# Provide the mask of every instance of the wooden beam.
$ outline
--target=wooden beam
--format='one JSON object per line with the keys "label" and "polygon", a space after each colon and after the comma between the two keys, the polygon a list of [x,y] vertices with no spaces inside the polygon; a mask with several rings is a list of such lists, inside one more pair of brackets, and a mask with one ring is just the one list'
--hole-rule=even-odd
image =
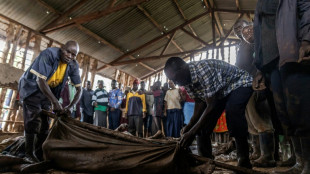
{"label": "wooden beam", "polygon": [[47,4],[47,3],[42,0],[36,0],[37,2],[46,8],[47,8],[48,11],[56,13],[57,15],[61,15],[61,13],[53,8],[51,8],[51,6]]}
{"label": "wooden beam", "polygon": [[170,37],[170,38],[162,51],[160,55],[163,55],[166,51],[171,42],[174,37],[176,32],[172,33],[172,35]]}
{"label": "wooden beam", "polygon": [[214,9],[215,12],[219,12],[232,13],[245,13],[254,14],[255,11],[253,10],[237,10],[223,9]]}
{"label": "wooden beam", "polygon": [[9,51],[11,47],[11,44],[14,38],[14,23],[10,22],[7,29],[6,30],[6,41],[5,46],[3,50],[3,63],[6,63]]}
{"label": "wooden beam", "polygon": [[119,5],[115,6],[111,8],[107,8],[101,11],[99,11],[87,14],[70,20],[57,25],[53,26],[42,31],[43,33],[47,33],[68,27],[69,26],[71,26],[75,24],[82,24],[102,17],[110,14],[121,10],[130,7],[135,6],[144,2],[149,1],[147,0],[131,0],[133,1],[126,2]]}
{"label": "wooden beam", "polygon": [[[161,33],[165,33],[165,31],[151,15],[151,14],[148,13],[141,5],[137,5],[138,9],[142,11],[143,13],[151,22]],[[173,43],[175,47],[181,51],[183,51],[183,50],[173,39],[172,41],[172,45]],[[170,39],[170,36],[169,35],[165,36],[169,39]]]}
{"label": "wooden beam", "polygon": [[209,13],[209,11],[196,16],[196,17],[193,18],[178,26],[168,32],[163,34],[163,35],[157,37],[150,41],[127,53],[121,56],[110,63],[111,64],[112,64],[121,60],[125,58],[146,47],[160,40],[170,34],[174,32],[195,21],[199,19]]}
{"label": "wooden beam", "polygon": [[117,0],[110,0],[110,3],[108,7],[111,8],[114,6]]}
{"label": "wooden beam", "polygon": [[208,50],[209,49],[213,49],[222,47],[220,46],[214,46],[216,47],[210,46],[208,46],[200,49],[187,51],[175,53],[167,54],[166,55],[154,56],[146,57],[133,60],[129,60],[125,61],[117,62],[113,64],[110,65],[114,66],[118,66],[128,64],[136,63],[140,61],[149,61],[156,60],[162,58],[168,57],[172,57],[180,55],[189,54],[193,54]]}
{"label": "wooden beam", "polygon": [[16,31],[12,44],[13,42],[13,47],[11,51],[11,54],[9,62],[10,65],[13,66],[14,61],[16,53],[17,45],[18,47],[19,43],[22,33],[23,29],[21,25],[19,25],[16,27]]}
{"label": "wooden beam", "polygon": [[33,50],[33,56],[31,61],[32,63],[34,59],[40,54],[41,50],[40,49],[42,38],[40,35],[35,35],[35,42]]}
{"label": "wooden beam", "polygon": [[205,45],[205,46],[209,46],[209,44],[204,41],[191,33],[185,29],[183,28],[181,28],[182,31],[189,35],[196,40],[201,43]]}
{"label": "wooden beam", "polygon": [[[177,1],[178,0],[174,0],[174,2],[178,10],[182,16],[185,21],[187,21],[188,20],[183,11],[181,7]],[[188,24],[188,26],[193,34],[193,35],[197,36],[196,32],[194,31],[190,24]]]}
{"label": "wooden beam", "polygon": [[[77,28],[79,29],[88,35],[101,42],[100,43],[100,44],[109,46],[111,48],[119,52],[124,54],[124,51],[123,51],[118,47],[107,41],[105,39],[93,32],[83,26],[79,24],[76,24]],[[152,71],[154,71],[154,69],[147,65],[142,63],[139,63],[139,64],[148,69]],[[104,68],[102,67],[96,70],[99,71],[100,71],[110,66],[108,63],[104,63]],[[129,58],[133,59],[137,59],[135,57],[131,56],[129,56]]]}
{"label": "wooden beam", "polygon": [[238,10],[240,10],[240,5],[239,0],[235,0],[236,2],[237,11]]}
{"label": "wooden beam", "polygon": [[75,4],[69,9],[67,11],[60,15],[60,13],[58,13],[58,11],[53,8],[49,6],[49,8],[53,9],[53,10],[57,11],[57,14],[59,14],[59,17],[58,17],[54,20],[41,29],[40,31],[42,31],[50,27],[51,27],[61,20],[67,17],[68,17],[69,13],[70,14],[80,7],[88,1],[90,0],[80,0],[79,2]]}
{"label": "wooden beam", "polygon": [[27,36],[25,49],[22,61],[22,65],[21,69],[24,70],[25,66],[26,59],[28,51],[30,41],[31,37],[31,33],[32,33],[29,29],[28,31],[28,35]]}
{"label": "wooden beam", "polygon": [[226,34],[222,41],[221,41],[220,45],[223,45],[226,40],[231,33],[235,24],[237,23],[239,19],[241,19],[244,14],[243,14],[239,15],[239,16],[230,29]]}
{"label": "wooden beam", "polygon": [[[217,31],[220,36],[223,36],[224,34],[223,29],[218,15],[215,11],[215,13],[212,13],[210,14],[214,15],[215,20],[215,24],[217,28],[218,31]],[[210,0],[203,0],[205,5],[205,6],[214,11],[216,8],[216,4],[215,6],[214,0],[211,6]],[[211,17],[212,19],[212,16]]]}

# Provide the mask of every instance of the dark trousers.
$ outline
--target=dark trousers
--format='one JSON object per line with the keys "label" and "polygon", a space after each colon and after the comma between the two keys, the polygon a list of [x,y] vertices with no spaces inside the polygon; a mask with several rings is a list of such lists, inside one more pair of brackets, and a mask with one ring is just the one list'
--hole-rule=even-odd
{"label": "dark trousers", "polygon": [[93,124],[93,115],[89,115],[83,111],[83,122],[90,123],[88,124]]}
{"label": "dark trousers", "polygon": [[280,71],[285,99],[284,103],[287,111],[287,117],[282,118],[282,121],[287,125],[288,135],[303,137],[310,137],[310,66],[302,64],[296,63],[287,63],[282,67],[281,67]]}
{"label": "dark trousers", "polygon": [[47,115],[41,113],[42,109],[47,111],[51,109],[51,104],[47,97],[40,91],[38,91],[25,99],[23,102],[23,109],[24,121],[25,133],[30,134],[48,134],[49,123],[49,119]]}
{"label": "dark trousers", "polygon": [[152,129],[152,122],[153,118],[152,120],[152,115],[147,115],[146,118],[143,119],[143,122],[144,128],[147,132],[151,133]]}
{"label": "dark trousers", "polygon": [[[212,153],[210,147],[210,136],[219,118],[224,110],[226,111],[227,124],[230,135],[236,139],[241,140],[246,140],[248,135],[248,131],[247,122],[245,116],[245,109],[249,99],[254,91],[249,87],[241,87],[229,93],[229,95],[217,102],[217,104],[210,114],[209,113],[208,121],[197,135],[199,140],[205,140],[198,143],[198,149],[204,149],[205,154],[200,154],[209,158]],[[205,147],[210,149],[202,148]]]}
{"label": "dark trousers", "polygon": [[121,117],[120,112],[121,112],[120,109],[116,109],[113,111],[109,110],[109,114],[108,118],[109,120],[109,129],[115,130],[115,129],[119,127],[120,123],[120,115]]}
{"label": "dark trousers", "polygon": [[167,112],[167,137],[173,137],[177,138],[180,137],[180,132],[182,128],[183,124],[183,118],[182,109],[168,109]]}
{"label": "dark trousers", "polygon": [[143,120],[142,116],[128,116],[128,122],[129,126],[128,128],[128,132],[135,136],[136,136],[136,132],[138,132],[138,136],[141,137],[143,136]]}

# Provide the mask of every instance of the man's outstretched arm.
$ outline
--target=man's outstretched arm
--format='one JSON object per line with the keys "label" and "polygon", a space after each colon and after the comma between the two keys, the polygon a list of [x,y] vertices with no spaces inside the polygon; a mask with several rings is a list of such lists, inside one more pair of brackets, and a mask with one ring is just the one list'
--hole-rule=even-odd
{"label": "man's outstretched arm", "polygon": [[43,94],[49,99],[52,104],[54,112],[55,111],[62,111],[63,109],[61,105],[50,89],[50,88],[47,83],[47,81],[42,78],[38,77],[37,77],[36,81],[38,85],[38,86]]}

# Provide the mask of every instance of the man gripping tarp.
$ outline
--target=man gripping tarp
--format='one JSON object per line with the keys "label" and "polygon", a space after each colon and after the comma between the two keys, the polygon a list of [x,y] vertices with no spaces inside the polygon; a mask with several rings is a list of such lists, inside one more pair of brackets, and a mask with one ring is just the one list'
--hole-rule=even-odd
{"label": "man gripping tarp", "polygon": [[[79,51],[79,46],[77,42],[73,41],[68,41],[65,45],[60,48],[55,47],[46,49],[40,53],[20,79],[19,84],[19,90],[20,98],[23,102],[23,109],[25,133],[25,151],[26,159],[31,162],[43,161],[42,145],[48,134],[49,124],[48,126],[49,118],[45,114],[41,113],[42,109],[50,110],[51,105],[55,112],[62,112],[65,110],[69,111],[79,100],[81,93],[81,81],[79,73],[79,65],[75,59]],[[73,100],[67,107],[63,108],[58,101],[61,92],[68,78],[69,76],[76,89],[76,93]]]}

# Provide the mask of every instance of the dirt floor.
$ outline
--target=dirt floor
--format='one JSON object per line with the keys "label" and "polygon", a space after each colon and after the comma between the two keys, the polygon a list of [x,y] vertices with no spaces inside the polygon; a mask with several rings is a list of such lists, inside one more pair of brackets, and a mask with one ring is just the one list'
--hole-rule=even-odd
{"label": "dirt floor", "polygon": [[[23,136],[23,133],[1,133],[0,131],[0,151],[1,151],[8,145],[15,141],[15,138],[19,136]],[[266,172],[270,172],[276,170],[276,171],[280,170],[284,170],[288,168],[278,167],[274,167],[276,168],[253,168],[256,170]],[[216,168],[216,171],[212,174],[233,174],[233,172],[225,170],[220,168]],[[67,172],[54,170],[50,170],[45,173],[47,174],[70,174],[73,172]],[[195,141],[191,147],[192,152],[196,154],[197,154],[197,147]],[[224,162],[227,164],[236,165],[236,161],[227,162],[219,160],[217,161]],[[8,172],[7,174],[9,174]]]}

